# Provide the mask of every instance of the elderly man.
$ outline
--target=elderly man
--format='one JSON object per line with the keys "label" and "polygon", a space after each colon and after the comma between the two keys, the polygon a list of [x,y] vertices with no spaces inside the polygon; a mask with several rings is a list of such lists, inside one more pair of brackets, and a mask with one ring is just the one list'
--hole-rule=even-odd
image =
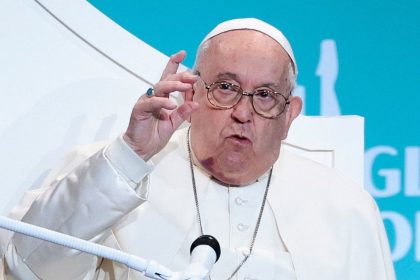
{"label": "elderly man", "polygon": [[[279,30],[257,19],[239,19],[221,23],[205,38],[199,48],[194,72],[177,73],[178,66],[186,56],[183,51],[172,56],[162,75],[162,79],[135,103],[127,131],[122,136],[104,147],[96,145],[71,153],[50,177],[43,188],[27,195],[15,212],[24,221],[124,250],[130,253],[155,260],[174,270],[182,270],[189,263],[189,246],[200,234],[211,234],[219,240],[223,254],[211,273],[211,279],[364,279],[368,280],[395,279],[386,237],[378,210],[373,200],[363,189],[325,167],[281,149],[281,141],[286,138],[290,125],[300,112],[302,104],[301,99],[292,95],[297,69],[292,50],[287,40]],[[5,257],[6,275],[22,279],[144,279],[142,274],[115,263],[15,234],[9,243]],[[185,102],[178,107],[167,97],[174,91],[182,92]],[[188,128],[176,131],[185,119],[191,124]]]}

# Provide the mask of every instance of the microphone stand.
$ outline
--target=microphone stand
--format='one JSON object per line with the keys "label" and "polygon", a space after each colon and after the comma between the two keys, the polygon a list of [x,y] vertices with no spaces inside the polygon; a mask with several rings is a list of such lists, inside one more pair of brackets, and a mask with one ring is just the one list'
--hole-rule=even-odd
{"label": "microphone stand", "polygon": [[148,260],[108,247],[68,235],[5,217],[0,216],[0,228],[15,232],[73,249],[121,263],[130,268],[144,273],[144,275],[152,279],[163,280],[195,280],[204,279],[208,276],[213,265],[220,258],[220,247],[218,242],[214,237],[207,235],[201,236],[194,241],[190,249],[191,257],[190,264],[184,271],[178,272],[174,272],[162,265],[152,260]]}
{"label": "microphone stand", "polygon": [[124,264],[130,268],[145,273],[145,276],[155,279],[162,280],[174,280],[173,276],[177,276],[171,270],[163,266],[152,260],[147,260],[118,250],[94,243],[68,235],[29,224],[4,217],[0,217],[0,228],[6,229],[15,232],[53,243],[94,255],[112,260]]}

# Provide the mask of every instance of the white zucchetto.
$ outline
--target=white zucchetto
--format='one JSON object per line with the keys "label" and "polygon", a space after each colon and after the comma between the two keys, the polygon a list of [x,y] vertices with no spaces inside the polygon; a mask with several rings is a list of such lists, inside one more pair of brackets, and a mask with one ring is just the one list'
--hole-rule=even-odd
{"label": "white zucchetto", "polygon": [[234,30],[241,30],[246,29],[251,30],[255,30],[265,34],[273,39],[280,44],[289,56],[293,64],[294,73],[297,77],[298,70],[296,62],[291,45],[287,39],[281,31],[273,26],[261,20],[254,18],[242,18],[230,20],[223,22],[218,25],[209,33],[206,36],[200,44],[200,48],[202,44],[211,38],[222,33]]}

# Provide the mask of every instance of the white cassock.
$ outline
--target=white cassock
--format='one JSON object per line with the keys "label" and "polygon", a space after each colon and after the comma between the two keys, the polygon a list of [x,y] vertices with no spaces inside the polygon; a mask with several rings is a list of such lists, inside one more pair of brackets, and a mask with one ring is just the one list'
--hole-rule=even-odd
{"label": "white cassock", "polygon": [[[186,129],[176,132],[163,151],[153,158],[153,166],[144,162],[119,138],[108,145],[96,145],[79,149],[67,155],[63,162],[48,177],[42,188],[28,193],[11,216],[35,224],[85,239],[100,243],[149,259],[153,259],[175,271],[183,270],[189,264],[189,246],[200,235],[193,193],[186,139]],[[282,149],[274,168],[266,205],[252,255],[239,271],[234,279],[363,280],[395,279],[388,243],[381,218],[376,204],[366,191],[331,169]],[[212,279],[226,279],[241,261],[248,250],[256,224],[268,177],[266,173],[253,184],[241,187],[227,187],[220,185],[199,168],[195,167],[196,182],[204,232],[218,238],[222,248],[221,258],[212,270]],[[122,265],[47,243],[18,235],[4,237],[6,274],[21,279],[145,279],[141,274]]]}

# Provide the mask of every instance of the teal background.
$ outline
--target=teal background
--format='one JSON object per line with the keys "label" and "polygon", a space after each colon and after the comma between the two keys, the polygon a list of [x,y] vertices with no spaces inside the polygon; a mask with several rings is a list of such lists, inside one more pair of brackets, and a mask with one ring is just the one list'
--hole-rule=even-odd
{"label": "teal background", "polygon": [[[202,38],[216,25],[225,20],[240,17],[256,17],[266,21],[281,29],[289,39],[293,47],[299,68],[298,83],[306,87],[306,115],[320,115],[320,79],[315,73],[319,61],[320,45],[321,41],[327,39],[335,40],[338,52],[339,72],[335,87],[342,114],[349,115],[355,114],[365,116],[365,140],[366,150],[376,146],[391,146],[399,152],[395,157],[385,155],[378,157],[372,169],[375,185],[379,188],[384,187],[384,178],[376,174],[380,168],[396,168],[404,172],[404,149],[409,146],[420,146],[419,106],[420,102],[420,1],[393,1],[389,0],[347,1],[306,0],[302,1],[213,1],[209,2],[191,1],[144,1],[132,0],[108,1],[90,0],[93,5],[124,28],[150,45],[169,56],[181,49],[187,50],[188,56],[184,64],[192,67],[196,49]],[[414,240],[410,250],[403,258],[395,262],[398,279],[420,279],[420,261],[415,259],[415,245],[417,241],[420,250],[420,225],[415,225],[415,215],[420,209],[420,197],[407,197],[401,192],[391,197],[375,198],[382,211],[394,211],[404,216],[410,223]],[[395,233],[392,223],[385,221],[392,249],[395,241]],[[406,182],[402,178],[402,189]]]}

